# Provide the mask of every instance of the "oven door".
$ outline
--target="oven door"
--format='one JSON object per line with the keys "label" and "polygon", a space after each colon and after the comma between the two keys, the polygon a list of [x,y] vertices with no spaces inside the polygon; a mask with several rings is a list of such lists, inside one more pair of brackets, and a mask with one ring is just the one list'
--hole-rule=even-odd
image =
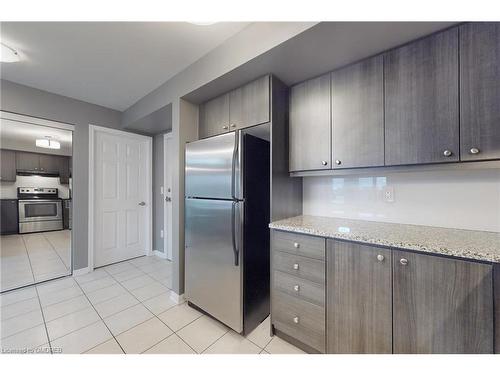
{"label": "oven door", "polygon": [[62,205],[61,200],[44,200],[41,199],[37,200],[19,200],[19,223],[28,222],[51,221],[58,220],[62,220]]}

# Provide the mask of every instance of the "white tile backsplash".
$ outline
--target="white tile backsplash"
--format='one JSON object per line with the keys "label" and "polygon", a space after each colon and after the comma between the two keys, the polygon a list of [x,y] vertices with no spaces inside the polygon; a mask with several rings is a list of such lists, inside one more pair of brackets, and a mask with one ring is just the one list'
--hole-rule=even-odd
{"label": "white tile backsplash", "polygon": [[[489,170],[435,171],[373,174],[369,176],[317,177],[303,177],[303,214],[312,215],[411,224],[500,232],[500,169]],[[384,201],[384,190],[393,188],[394,202]]]}
{"label": "white tile backsplash", "polygon": [[17,187],[36,187],[59,188],[59,197],[63,199],[69,199],[69,185],[64,185],[60,184],[59,177],[30,176],[22,176],[18,175],[16,178],[16,182],[0,182],[0,198],[5,199],[17,199]]}

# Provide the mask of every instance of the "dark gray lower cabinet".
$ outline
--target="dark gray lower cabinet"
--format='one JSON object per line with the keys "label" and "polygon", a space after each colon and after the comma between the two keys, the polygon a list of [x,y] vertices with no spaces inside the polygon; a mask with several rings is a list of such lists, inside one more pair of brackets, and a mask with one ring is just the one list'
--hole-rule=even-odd
{"label": "dark gray lower cabinet", "polygon": [[15,199],[0,199],[0,235],[10,234],[14,234],[18,233],[18,201]]}
{"label": "dark gray lower cabinet", "polygon": [[493,317],[492,265],[400,251],[393,251],[393,348],[395,353],[493,353],[494,322]]}
{"label": "dark gray lower cabinet", "polygon": [[4,182],[16,182],[16,152],[11,150],[1,150],[0,159],[1,164],[0,167],[0,180]]}
{"label": "dark gray lower cabinet", "polygon": [[392,277],[391,250],[342,241],[327,240],[327,352],[337,354],[385,353],[392,354]]}

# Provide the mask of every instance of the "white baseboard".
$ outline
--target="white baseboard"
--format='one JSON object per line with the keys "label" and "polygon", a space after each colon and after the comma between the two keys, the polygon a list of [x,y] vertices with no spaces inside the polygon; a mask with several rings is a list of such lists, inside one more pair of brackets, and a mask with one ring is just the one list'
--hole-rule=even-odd
{"label": "white baseboard", "polygon": [[174,291],[170,291],[170,299],[174,301],[175,303],[179,304],[183,302],[184,302],[184,294],[180,295],[176,294]]}
{"label": "white baseboard", "polygon": [[167,259],[166,253],[163,252],[158,250],[153,250],[153,254],[151,255],[154,255],[160,258]]}
{"label": "white baseboard", "polygon": [[74,270],[73,271],[73,276],[78,276],[86,274],[90,272],[92,272],[91,271],[90,267],[84,267],[86,268],[82,268]]}

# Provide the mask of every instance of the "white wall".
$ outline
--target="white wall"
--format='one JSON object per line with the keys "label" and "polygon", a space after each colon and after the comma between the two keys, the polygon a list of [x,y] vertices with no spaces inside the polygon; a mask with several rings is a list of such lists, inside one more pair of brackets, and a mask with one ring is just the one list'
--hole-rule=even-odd
{"label": "white wall", "polygon": [[17,199],[17,187],[36,187],[59,188],[59,198],[65,199],[69,199],[69,185],[61,185],[59,177],[28,176],[16,176],[16,182],[0,182],[0,199]]}
{"label": "white wall", "polygon": [[[312,177],[303,178],[303,215],[313,215],[421,225],[500,232],[500,170],[463,170],[461,171],[448,171],[389,173],[374,174],[370,176]],[[394,188],[394,203],[384,201],[383,192],[388,185]]]}

